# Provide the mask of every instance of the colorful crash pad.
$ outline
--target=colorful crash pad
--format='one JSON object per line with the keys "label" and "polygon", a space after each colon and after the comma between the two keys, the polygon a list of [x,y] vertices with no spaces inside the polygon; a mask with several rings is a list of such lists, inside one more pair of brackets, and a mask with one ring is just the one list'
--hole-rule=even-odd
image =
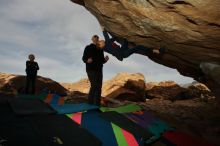
{"label": "colorful crash pad", "polygon": [[18,97],[22,99],[39,99],[49,104],[56,104],[60,105],[64,104],[65,100],[64,102],[64,97],[60,96],[61,95],[53,94],[42,93],[40,94],[33,94],[35,95],[29,94],[19,94]]}
{"label": "colorful crash pad", "polygon": [[31,123],[32,126],[35,132],[39,134],[44,142],[49,146],[60,146],[58,145],[67,146],[75,145],[78,146],[101,146],[102,144],[100,140],[87,130],[81,127],[76,123],[74,122],[65,115],[42,115],[38,116],[30,116],[26,117],[26,120]]}
{"label": "colorful crash pad", "polygon": [[67,114],[79,112],[91,110],[100,108],[97,106],[85,103],[80,103],[78,104],[62,104],[64,105],[51,104],[51,105],[58,113],[59,114]]}
{"label": "colorful crash pad", "polygon": [[141,143],[141,139],[139,138],[134,137],[134,135],[123,129],[116,125],[112,123],[113,124],[111,124],[116,138],[118,146],[137,146],[142,145]]}
{"label": "colorful crash pad", "polygon": [[[75,114],[68,114],[67,116],[71,118],[73,120],[77,119],[77,121],[76,122],[81,124],[81,126],[89,131],[102,141],[103,146],[117,146],[117,142],[111,126],[111,123],[107,121],[106,121],[100,117],[99,116],[100,112],[98,111],[90,111],[82,113],[81,113],[77,115]],[[77,116],[79,117],[76,117]],[[80,118],[82,119],[79,119]]]}
{"label": "colorful crash pad", "polygon": [[81,124],[82,127],[87,129],[88,130],[101,140],[103,144],[103,146],[135,146],[142,145],[140,138],[135,137],[130,133],[126,131],[114,124],[100,117],[100,111],[96,110],[91,110],[93,111],[82,112],[71,114],[67,114],[67,116],[79,124]]}
{"label": "colorful crash pad", "polygon": [[102,107],[99,109],[103,112],[106,112],[115,111],[119,113],[128,113],[138,111],[142,110],[141,109],[141,107],[135,104],[129,104],[127,105],[126,105],[114,108]]}
{"label": "colorful crash pad", "polygon": [[129,119],[123,115],[114,111],[110,111],[112,112],[105,112],[101,114],[100,113],[100,117],[101,117],[107,120],[124,129],[139,137],[141,137],[143,139],[150,139],[153,135],[149,133],[146,129],[143,128],[139,125]]}
{"label": "colorful crash pad", "polygon": [[56,94],[48,94],[46,98],[45,97],[44,102],[49,103],[47,104],[59,105],[63,105],[64,103],[64,97],[60,96]]}
{"label": "colorful crash pad", "polygon": [[123,114],[134,122],[140,125],[151,132],[153,134],[156,136],[160,136],[159,137],[166,131],[175,130],[172,128],[167,124],[158,118],[156,117],[151,113],[145,110],[141,110],[141,111],[130,113]]}

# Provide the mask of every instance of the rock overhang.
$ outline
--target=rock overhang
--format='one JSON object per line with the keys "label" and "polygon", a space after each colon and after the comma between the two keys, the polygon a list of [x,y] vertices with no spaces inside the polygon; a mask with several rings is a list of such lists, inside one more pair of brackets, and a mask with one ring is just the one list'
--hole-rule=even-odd
{"label": "rock overhang", "polygon": [[158,63],[178,70],[182,75],[194,78],[196,80],[204,83],[215,92],[220,95],[217,91],[220,87],[219,82],[219,78],[213,78],[213,73],[207,74],[201,66],[205,66],[202,64],[217,64],[217,67],[213,70],[215,71],[214,76],[219,75],[220,53],[220,11],[218,7],[220,4],[220,0],[208,0],[204,1],[200,0],[196,1],[192,0],[179,1],[173,0],[148,1],[132,0],[116,0],[112,1],[106,0],[71,0],[71,1],[83,6],[95,16],[101,25],[102,25],[112,34],[118,38],[127,38],[131,44],[144,45],[147,47],[153,47],[164,46],[167,48],[165,53],[162,58],[158,58],[153,55],[148,56],[150,59]]}

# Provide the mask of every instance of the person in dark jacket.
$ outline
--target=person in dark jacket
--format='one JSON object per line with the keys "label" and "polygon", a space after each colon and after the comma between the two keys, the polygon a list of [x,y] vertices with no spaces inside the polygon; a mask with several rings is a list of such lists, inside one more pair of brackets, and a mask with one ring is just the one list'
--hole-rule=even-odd
{"label": "person in dark jacket", "polygon": [[129,48],[128,45],[128,41],[125,39],[124,39],[122,44],[121,47],[115,43],[116,39],[113,37],[110,38],[110,37],[107,31],[102,26],[103,31],[103,35],[105,39],[98,42],[97,45],[98,47],[104,49],[104,51],[111,54],[117,58],[118,60],[122,61],[123,59],[128,57],[134,53],[145,55],[145,56],[150,55],[154,53],[155,54],[163,54],[165,52],[165,48],[164,47],[157,49],[148,48],[142,45],[138,45],[132,48]]}
{"label": "person in dark jacket", "polygon": [[31,94],[35,94],[35,85],[37,76],[37,72],[39,69],[38,63],[33,60],[35,60],[35,56],[32,54],[30,54],[28,58],[30,59],[27,61],[26,62],[26,76],[27,74],[26,79],[26,94],[29,94],[29,87],[31,83]]}
{"label": "person in dark jacket", "polygon": [[101,93],[103,77],[103,64],[107,62],[109,59],[108,55],[104,57],[104,54],[103,49],[99,49],[96,47],[98,40],[99,42],[99,37],[96,35],[95,34],[92,38],[92,42],[90,45],[86,46],[84,51],[82,59],[83,61],[86,65],[86,70],[91,86],[89,91],[88,100],[89,104],[91,104],[100,105],[101,99]]}

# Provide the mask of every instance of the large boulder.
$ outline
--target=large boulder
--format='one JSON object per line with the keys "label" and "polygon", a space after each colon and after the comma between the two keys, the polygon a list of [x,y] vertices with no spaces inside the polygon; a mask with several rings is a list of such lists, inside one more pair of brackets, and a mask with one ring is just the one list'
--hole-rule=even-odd
{"label": "large boulder", "polygon": [[201,67],[202,63],[214,63],[218,65],[220,64],[220,1],[218,0],[160,0],[156,1],[144,0],[87,0],[71,0],[83,6],[94,15],[103,26],[113,35],[118,37],[119,42],[121,38],[127,38],[131,44],[144,45],[147,47],[158,48],[158,46],[163,46],[166,48],[166,52],[163,56],[159,58],[154,55],[149,55],[150,59],[156,62],[178,70],[183,75],[192,77],[198,81],[202,82],[209,86],[214,92],[218,93],[220,88],[219,71],[217,71],[219,67],[212,72],[217,72],[218,77],[216,77],[216,73],[210,73],[208,76]]}
{"label": "large boulder", "polygon": [[172,81],[166,81],[162,82],[152,82],[146,83],[146,97],[149,99],[157,98],[169,100],[175,100],[175,96],[176,97],[181,93],[186,91],[186,89],[181,87],[176,83]]}
{"label": "large boulder", "polygon": [[[109,80],[103,83],[102,92],[102,97],[106,97],[110,99],[130,100],[131,101],[144,101],[145,99],[145,79],[143,75],[138,73],[134,74],[124,73],[120,73],[116,75],[116,76]],[[74,94],[78,92],[85,94],[88,94],[90,86],[90,83],[88,79],[86,77],[85,79],[81,79],[81,80],[75,83],[60,83],[71,92]]]}
{"label": "large boulder", "polygon": [[166,81],[164,82],[152,82],[146,83],[146,97],[149,99],[157,98],[162,99],[174,101],[177,100],[193,99],[197,98],[202,100],[200,101],[206,101],[206,102],[210,99],[211,99],[215,98],[213,94],[208,87],[203,84],[199,83],[194,83],[190,85],[187,87],[182,87],[176,83],[172,81]]}
{"label": "large boulder", "polygon": [[89,82],[88,78],[84,78],[74,83],[61,83],[62,87],[63,86],[71,92],[80,91],[78,92],[84,93],[88,93],[89,91],[90,86],[90,82]]}
{"label": "large boulder", "polygon": [[[11,94],[24,93],[25,89],[26,77],[22,75],[16,75],[10,74],[0,73],[0,92],[6,94],[6,93]],[[42,92],[43,91],[52,92],[63,95],[66,95],[68,90],[66,89],[57,82],[45,77],[38,76],[37,78],[36,85],[36,93]]]}
{"label": "large boulder", "polygon": [[190,95],[195,97],[199,97],[202,99],[200,100],[207,101],[212,98],[215,98],[214,94],[213,94],[208,87],[203,84],[199,83],[195,83],[193,84],[187,88],[188,90],[188,95]]}
{"label": "large boulder", "polygon": [[102,90],[102,96],[105,97],[116,99],[124,100],[137,101],[144,101],[145,99],[145,79],[143,75],[139,73],[132,74],[126,73],[120,73],[116,75],[116,76],[109,80],[104,83]]}

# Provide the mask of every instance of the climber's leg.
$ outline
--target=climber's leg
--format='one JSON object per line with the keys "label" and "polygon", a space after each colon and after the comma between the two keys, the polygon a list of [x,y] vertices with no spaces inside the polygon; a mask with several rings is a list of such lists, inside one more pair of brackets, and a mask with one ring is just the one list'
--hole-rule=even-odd
{"label": "climber's leg", "polygon": [[135,53],[147,56],[148,55],[154,52],[151,51],[154,51],[150,48],[148,48],[142,45],[137,45],[139,46],[136,46],[130,49],[128,49],[125,51],[124,52],[123,57],[126,58],[133,54],[134,53]]}
{"label": "climber's leg", "polygon": [[127,39],[123,39],[123,42],[121,46],[121,51],[125,51],[129,49],[128,47],[128,43]]}
{"label": "climber's leg", "polygon": [[122,61],[124,57],[124,55],[123,55],[125,51],[127,51],[129,49],[128,46],[128,41],[125,39],[124,39],[122,44],[120,48],[114,48],[114,55],[118,60]]}

